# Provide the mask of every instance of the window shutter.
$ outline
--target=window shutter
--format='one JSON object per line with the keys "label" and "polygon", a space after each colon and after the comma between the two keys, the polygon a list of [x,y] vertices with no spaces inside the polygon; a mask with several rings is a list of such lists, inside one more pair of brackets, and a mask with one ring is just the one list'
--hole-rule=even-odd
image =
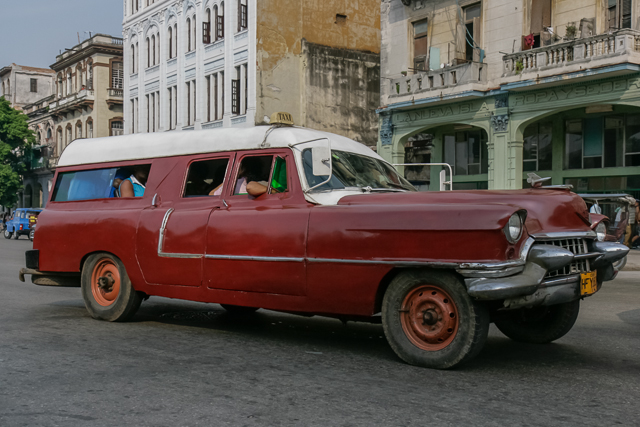
{"label": "window shutter", "polygon": [[621,14],[620,12],[621,19],[620,23],[619,28],[631,28],[631,0],[619,0],[620,4]]}
{"label": "window shutter", "polygon": [[247,21],[248,9],[247,11],[248,7],[246,4],[241,4],[240,7],[240,17],[239,21],[240,25],[239,31],[241,31],[247,29],[248,25]]}
{"label": "window shutter", "polygon": [[112,66],[112,83],[111,88],[122,89],[123,87],[123,66],[122,62],[114,62]]}
{"label": "window shutter", "polygon": [[216,17],[217,22],[216,25],[216,40],[223,39],[224,37],[224,15],[220,15]]}
{"label": "window shutter", "polygon": [[240,81],[239,79],[235,79],[233,80],[232,81],[232,114],[237,115],[241,114],[240,113]]}
{"label": "window shutter", "polygon": [[206,44],[210,44],[211,42],[210,22],[203,22],[203,43]]}

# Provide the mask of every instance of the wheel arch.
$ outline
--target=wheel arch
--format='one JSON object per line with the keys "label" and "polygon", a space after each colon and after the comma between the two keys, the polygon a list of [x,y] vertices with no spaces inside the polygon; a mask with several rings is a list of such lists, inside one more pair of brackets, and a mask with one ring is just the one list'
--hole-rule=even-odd
{"label": "wheel arch", "polygon": [[395,267],[385,275],[380,282],[377,290],[373,310],[373,314],[381,313],[382,305],[385,293],[394,279],[400,274],[404,272],[411,271],[450,273],[464,284],[463,278],[454,270],[449,268],[443,269],[424,267],[415,268],[415,267]]}

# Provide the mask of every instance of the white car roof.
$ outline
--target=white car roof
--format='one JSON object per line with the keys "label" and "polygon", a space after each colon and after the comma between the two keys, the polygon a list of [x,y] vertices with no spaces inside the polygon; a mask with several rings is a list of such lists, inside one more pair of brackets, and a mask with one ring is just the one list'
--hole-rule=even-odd
{"label": "white car roof", "polygon": [[285,148],[295,144],[322,139],[330,139],[332,149],[356,153],[383,160],[380,156],[364,145],[345,137],[330,133],[299,127],[286,127],[274,128],[268,136],[266,147],[261,147],[270,126],[259,126],[249,128],[228,128],[193,131],[178,131],[134,134],[122,136],[75,140],[65,148],[58,162],[58,167],[75,166],[101,163],[148,159],[197,154],[243,150],[256,150],[267,148]]}

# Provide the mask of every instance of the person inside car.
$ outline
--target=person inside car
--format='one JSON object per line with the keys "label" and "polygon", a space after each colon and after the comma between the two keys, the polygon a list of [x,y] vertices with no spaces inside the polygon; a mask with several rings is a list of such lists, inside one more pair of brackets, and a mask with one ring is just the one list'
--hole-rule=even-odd
{"label": "person inside car", "polygon": [[[263,179],[269,174],[264,172],[264,157],[248,157],[243,160],[239,170],[238,176],[234,193],[235,195],[246,194],[253,197],[258,197],[264,194],[268,191],[268,182]],[[273,157],[269,156],[270,160]]]}
{"label": "person inside car", "polygon": [[149,166],[143,165],[138,165],[134,167],[132,175],[128,178],[122,181],[120,185],[120,196],[124,198],[137,197],[143,197],[149,172]]}

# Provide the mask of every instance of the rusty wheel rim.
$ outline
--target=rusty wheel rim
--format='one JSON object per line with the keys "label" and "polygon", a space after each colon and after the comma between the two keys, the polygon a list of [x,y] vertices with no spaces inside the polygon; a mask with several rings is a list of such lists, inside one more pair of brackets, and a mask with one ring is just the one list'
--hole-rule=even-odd
{"label": "rusty wheel rim", "polygon": [[91,278],[91,291],[96,302],[100,305],[106,307],[112,305],[119,295],[121,283],[120,273],[116,264],[111,258],[101,258],[96,264],[93,270]]}
{"label": "rusty wheel rim", "polygon": [[452,342],[458,332],[459,324],[459,318],[457,308],[449,294],[439,287],[432,285],[422,285],[410,291],[405,298],[400,309],[401,322],[404,333],[413,344],[422,350],[435,351],[445,348]]}

